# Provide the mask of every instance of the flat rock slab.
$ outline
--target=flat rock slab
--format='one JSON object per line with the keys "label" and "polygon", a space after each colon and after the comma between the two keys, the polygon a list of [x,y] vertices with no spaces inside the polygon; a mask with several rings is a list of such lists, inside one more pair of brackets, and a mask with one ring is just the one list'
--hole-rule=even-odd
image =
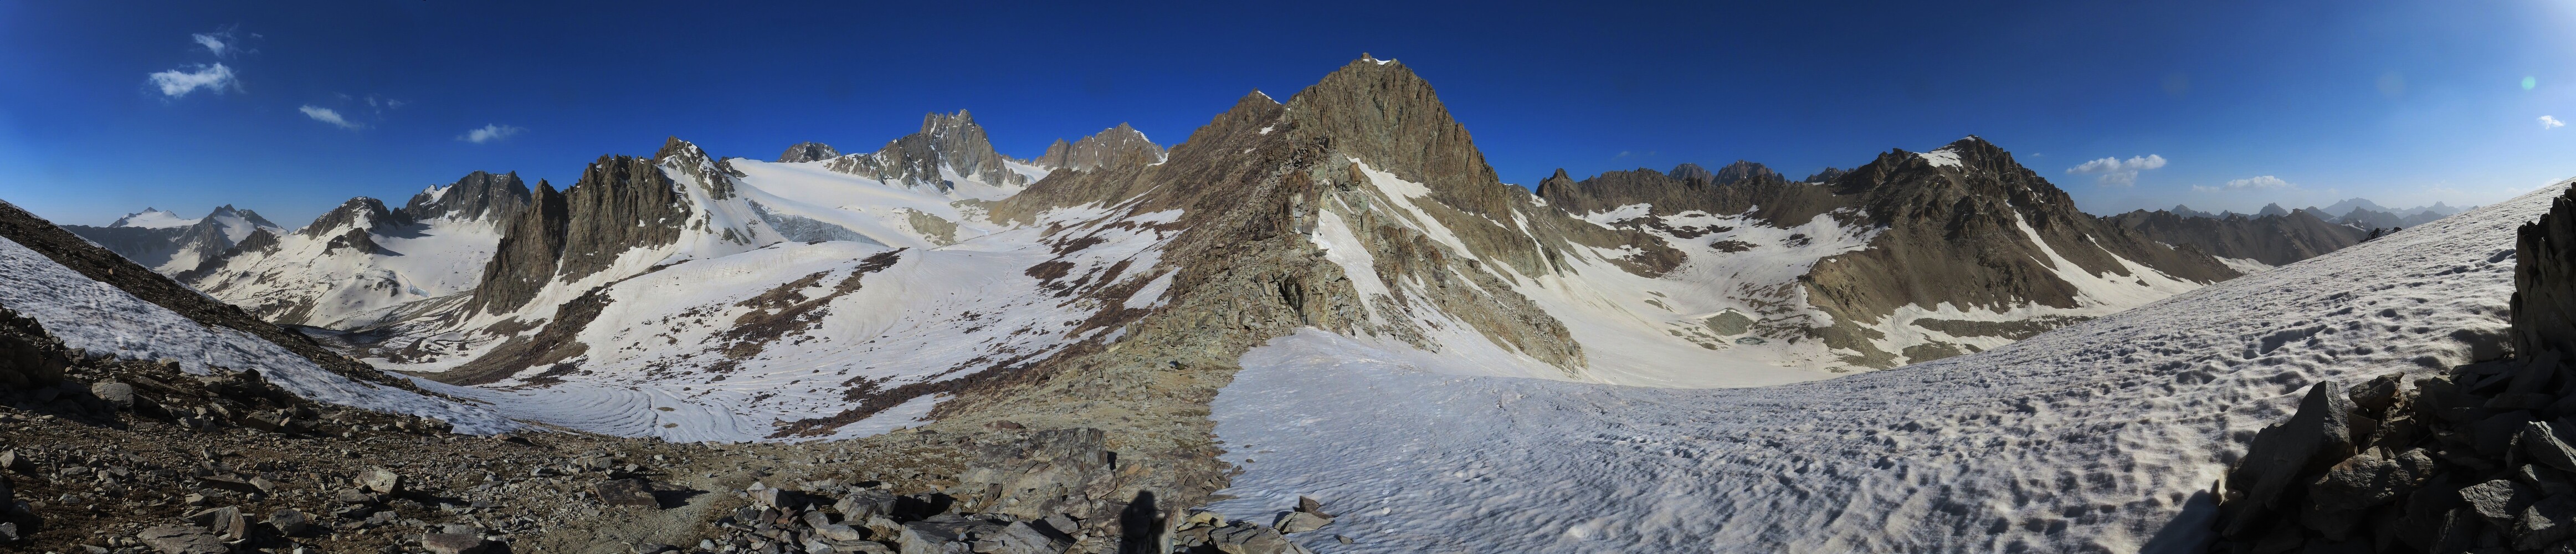
{"label": "flat rock slab", "polygon": [[230,548],[218,538],[201,529],[187,526],[165,525],[146,529],[137,535],[137,539],[163,554],[227,554]]}
{"label": "flat rock slab", "polygon": [[439,533],[423,534],[421,547],[435,554],[482,554],[490,551],[493,543],[478,536],[469,534]]}
{"label": "flat rock slab", "polygon": [[595,492],[603,504],[613,506],[629,506],[657,508],[661,505],[653,494],[653,490],[649,481],[639,478],[630,478],[601,482],[595,486]]}

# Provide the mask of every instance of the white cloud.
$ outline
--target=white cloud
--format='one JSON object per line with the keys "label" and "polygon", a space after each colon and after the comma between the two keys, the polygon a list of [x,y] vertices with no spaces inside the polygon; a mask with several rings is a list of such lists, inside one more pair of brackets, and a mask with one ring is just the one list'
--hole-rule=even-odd
{"label": "white cloud", "polygon": [[2544,115],[2537,118],[2543,129],[2548,129],[2566,126],[2564,122],[2549,115]]}
{"label": "white cloud", "polygon": [[2297,186],[2273,175],[2264,175],[2248,178],[2231,180],[2220,186],[2207,186],[2193,185],[2192,190],[2199,191],[2241,190],[2250,189],[2263,190],[2292,189]]}
{"label": "white cloud", "polygon": [[2140,171],[2157,169],[2166,166],[2168,161],[2159,155],[2151,154],[2143,156],[2137,156],[2124,160],[2113,157],[2107,157],[2088,161],[2066,170],[2066,174],[2098,174],[2097,183],[2103,186],[2133,186]]}
{"label": "white cloud", "polygon": [[220,58],[226,56],[229,46],[226,40],[230,37],[230,33],[201,33],[192,35],[193,40],[207,49],[214,55]]}
{"label": "white cloud", "polygon": [[238,84],[232,71],[225,64],[218,63],[210,65],[198,65],[194,71],[173,70],[151,73],[148,77],[149,81],[168,97],[181,97],[201,88],[220,93],[227,89],[239,90]]}
{"label": "white cloud", "polygon": [[364,126],[347,120],[334,110],[310,105],[304,105],[298,109],[312,119],[331,124],[346,129],[356,130]]}
{"label": "white cloud", "polygon": [[479,144],[508,137],[524,131],[525,129],[513,126],[496,124],[488,124],[481,128],[470,130],[467,134],[459,136],[456,140]]}

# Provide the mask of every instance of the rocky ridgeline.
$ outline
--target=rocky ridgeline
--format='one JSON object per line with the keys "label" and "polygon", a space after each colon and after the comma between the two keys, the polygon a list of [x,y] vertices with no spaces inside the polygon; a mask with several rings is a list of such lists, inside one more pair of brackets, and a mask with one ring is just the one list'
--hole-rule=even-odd
{"label": "rocky ridgeline", "polygon": [[983,128],[976,124],[966,110],[952,114],[926,114],[919,132],[895,140],[873,153],[844,155],[826,160],[826,168],[838,172],[905,186],[930,186],[944,193],[953,189],[955,183],[942,177],[941,168],[945,167],[957,174],[995,186],[1015,187],[1028,185],[1027,176],[1010,171],[1005,165],[1005,158],[993,149]]}
{"label": "rocky ridgeline", "polygon": [[1091,171],[1107,168],[1137,167],[1163,161],[1166,151],[1126,123],[1071,143],[1059,138],[1038,158],[1031,161],[1036,165],[1065,170]]}
{"label": "rocky ridgeline", "polygon": [[2347,388],[2331,381],[2311,386],[2293,417],[2259,432],[2220,485],[2216,552],[2247,554],[2286,552],[2576,552],[2576,445],[2576,359],[2576,335],[2567,316],[2576,310],[2576,196],[2561,196],[2549,215],[2520,229],[2513,314],[2516,357],[2455,367],[2432,375],[2386,375]]}

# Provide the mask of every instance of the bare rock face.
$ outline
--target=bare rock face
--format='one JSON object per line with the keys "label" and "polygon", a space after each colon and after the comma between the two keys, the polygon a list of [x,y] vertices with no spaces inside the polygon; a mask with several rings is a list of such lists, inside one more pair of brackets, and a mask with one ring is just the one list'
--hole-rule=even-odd
{"label": "bare rock face", "polygon": [[2576,356],[2576,188],[2554,200],[2552,210],[2538,221],[2521,227],[2517,233],[2516,291],[2510,301],[2513,324],[2513,344],[2515,352],[2526,357],[2538,356],[2541,351],[2558,351],[2563,356]]}
{"label": "bare rock face", "polygon": [[785,150],[777,160],[778,163],[790,163],[820,161],[840,157],[842,154],[829,145],[817,142],[804,142],[792,146]]}
{"label": "bare rock face", "polygon": [[1163,161],[1166,151],[1126,123],[1074,142],[1067,142],[1060,139],[1050,146],[1045,153],[1032,162],[1036,165],[1059,169],[1090,171],[1108,167],[1125,167],[1145,165]]}
{"label": "bare rock face", "polygon": [[2279,215],[2222,218],[2192,217],[2165,210],[2152,211],[2139,210],[2104,218],[2113,224],[2135,232],[2151,240],[2179,246],[2189,246],[2208,254],[2225,258],[2250,259],[2274,266],[2289,264],[2335,251],[2359,243],[2368,236],[2368,231],[2325,221],[2305,210]]}
{"label": "bare rock face", "polygon": [[468,312],[498,313],[518,309],[532,299],[554,276],[557,262],[564,250],[571,218],[570,204],[566,196],[541,179],[526,209],[506,223],[494,256],[486,265],[477,287],[466,307]]}
{"label": "bare rock face", "polygon": [[[542,180],[527,207],[507,224],[495,255],[488,263],[467,308],[493,314],[520,308],[550,281],[579,279],[608,268],[626,250],[662,246],[678,241],[683,225],[694,212],[690,201],[661,170],[656,159],[607,154],[587,166],[580,180],[569,190],[559,193]],[[677,164],[693,168],[713,167],[695,147],[666,145],[659,158],[680,159]],[[687,144],[672,138],[674,145]]]}
{"label": "bare rock face", "polygon": [[488,219],[506,221],[529,204],[532,192],[514,171],[498,175],[482,171],[476,171],[447,186],[414,195],[400,212],[412,221],[445,218],[472,220]]}
{"label": "bare rock face", "polygon": [[25,390],[41,386],[50,386],[61,381],[64,371],[71,363],[71,352],[56,338],[45,332],[39,323],[32,319],[20,316],[4,308],[0,308],[0,389]]}
{"label": "bare rock face", "polygon": [[409,217],[389,209],[379,200],[366,197],[357,197],[346,201],[340,206],[327,212],[296,232],[307,237],[320,237],[327,234],[344,232],[351,229],[367,230],[398,227],[412,223]]}
{"label": "bare rock face", "polygon": [[846,155],[828,160],[826,167],[835,171],[907,186],[930,186],[944,192],[953,188],[956,184],[942,177],[941,169],[946,168],[960,175],[998,186],[1025,186],[1028,182],[1026,176],[1010,171],[1005,165],[1005,158],[993,149],[983,128],[976,124],[966,110],[952,114],[927,114],[920,131],[893,141],[874,153]]}

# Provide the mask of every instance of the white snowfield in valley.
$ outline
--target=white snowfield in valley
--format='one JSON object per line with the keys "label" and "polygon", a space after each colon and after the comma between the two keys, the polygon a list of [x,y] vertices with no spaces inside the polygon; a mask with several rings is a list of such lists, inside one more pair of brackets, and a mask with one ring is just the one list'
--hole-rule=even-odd
{"label": "white snowfield in valley", "polygon": [[230,328],[211,328],[110,285],[90,279],[14,241],[0,237],[0,283],[0,306],[36,320],[71,348],[113,354],[118,358],[144,360],[173,359],[189,374],[210,375],[216,370],[259,370],[266,380],[310,400],[438,419],[453,423],[457,432],[487,434],[513,430],[523,426],[488,409],[350,379],[265,340]]}
{"label": "white snowfield in valley", "polygon": [[[953,190],[904,186],[824,170],[821,162],[777,163],[731,160],[746,176],[733,181],[736,197],[711,199],[686,167],[662,166],[707,225],[687,225],[674,245],[624,251],[610,269],[570,283],[552,283],[518,311],[477,316],[452,329],[392,341],[443,353],[428,361],[407,364],[371,357],[377,367],[423,373],[445,372],[489,353],[505,340],[464,341],[464,332],[505,320],[546,321],[560,306],[600,286],[609,303],[575,337],[587,350],[564,363],[534,366],[492,384],[436,389],[485,402],[513,417],[584,431],[682,441],[816,440],[854,438],[919,424],[940,397],[924,393],[859,421],[817,434],[776,435],[789,422],[834,416],[860,404],[848,391],[858,385],[884,390],[963,377],[981,371],[1033,362],[1079,341],[1116,338],[1068,331],[1099,308],[1092,299],[1059,297],[1026,272],[1044,261],[1063,260],[1076,277],[1126,262],[1120,282],[1154,280],[1165,230],[1104,227],[1115,222],[1169,223],[1179,212],[1133,213],[1132,206],[1084,206],[1044,212],[1035,224],[1002,230],[955,202],[1008,196],[1019,188],[988,185],[946,171]],[[956,243],[932,240],[909,211],[953,222]],[[1102,242],[1059,255],[1048,240],[1089,234]],[[818,235],[815,243],[798,240],[780,227]],[[720,239],[727,228],[754,242]],[[785,315],[787,323],[744,324]],[[1014,165],[1023,174],[1045,171]],[[855,289],[837,290],[855,277]]]}
{"label": "white snowfield in valley", "polygon": [[1242,370],[1212,403],[1225,459],[1243,468],[1215,508],[1232,517],[1265,521],[1300,495],[1314,496],[1339,517],[1326,532],[1294,537],[1313,550],[1337,552],[1586,552],[1643,551],[1812,552],[2180,552],[2205,542],[2214,505],[2206,494],[2257,429],[2288,416],[2304,386],[2328,379],[2348,384],[2391,372],[2421,372],[2495,355],[2506,341],[2516,227],[2543,214],[2564,184],[2305,261],[2217,284],[1986,352],[1831,380],[1739,389],[1645,388],[1499,376],[1474,357],[1423,352],[1390,342],[1305,330],[1246,353]]}

